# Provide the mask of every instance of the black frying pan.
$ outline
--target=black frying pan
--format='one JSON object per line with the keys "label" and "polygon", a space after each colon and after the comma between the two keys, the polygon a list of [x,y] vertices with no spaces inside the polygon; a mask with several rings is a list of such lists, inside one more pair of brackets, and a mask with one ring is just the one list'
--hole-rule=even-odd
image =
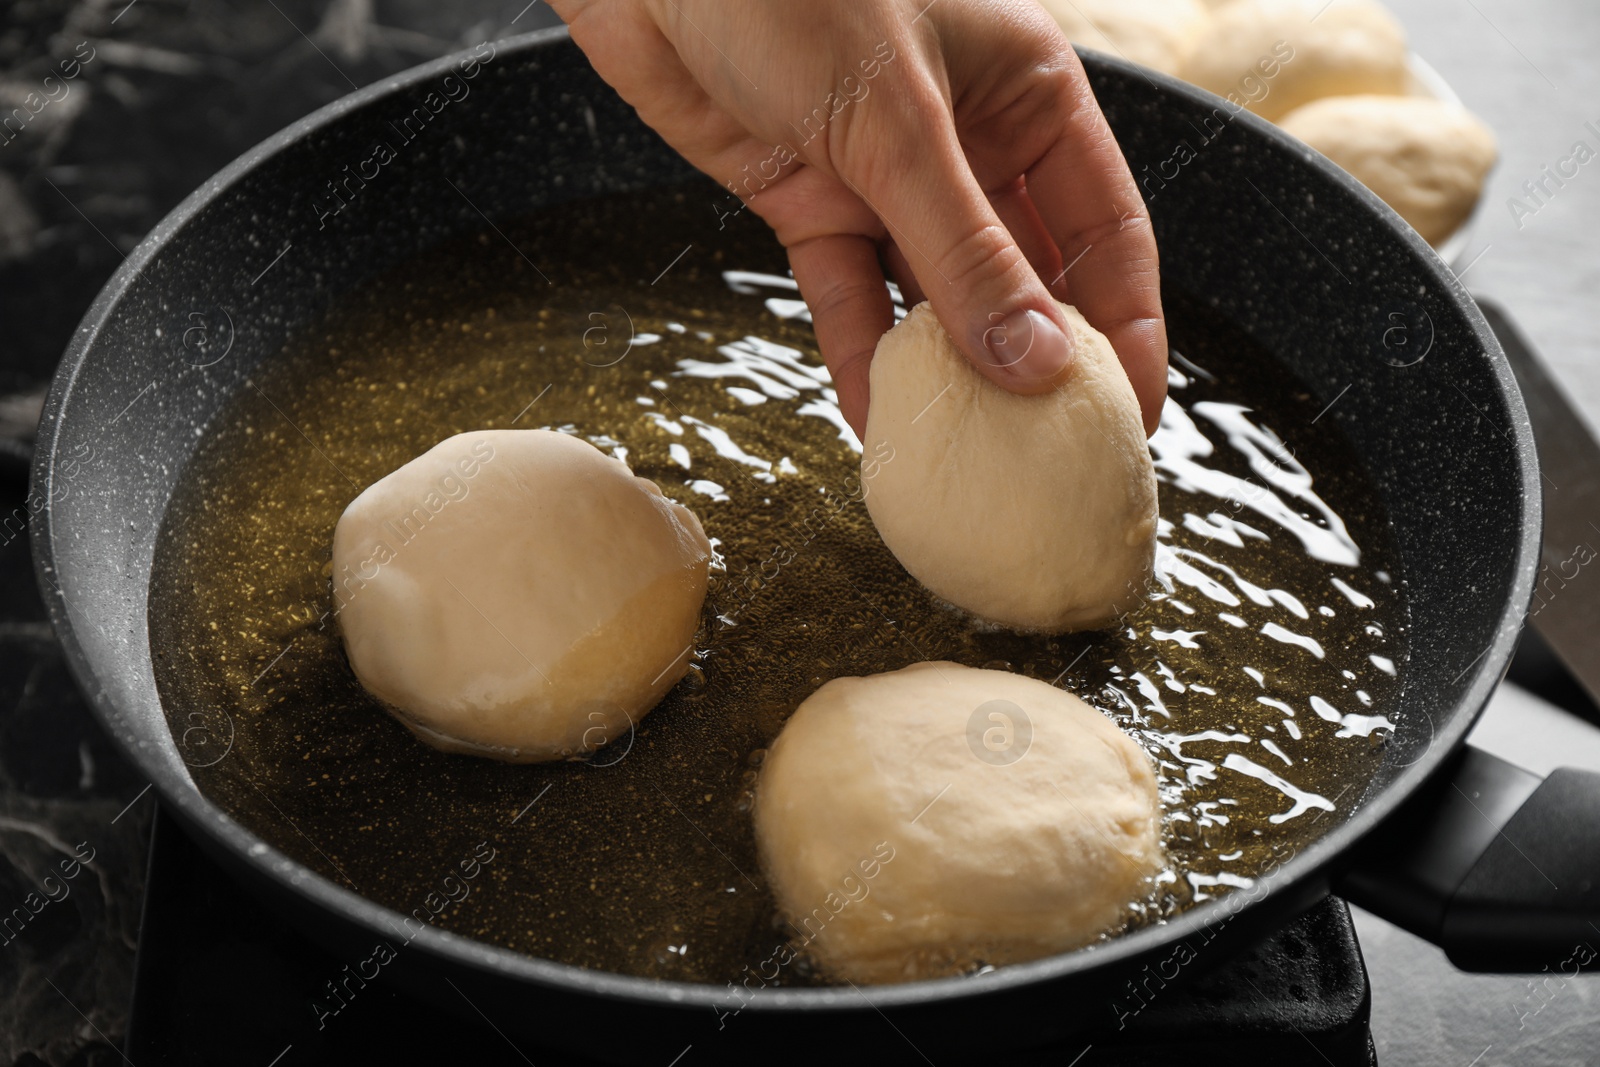
{"label": "black frying pan", "polygon": [[[1567,776],[1553,789],[1480,755],[1463,755],[1462,741],[1508,664],[1533,587],[1540,528],[1539,473],[1525,410],[1501,351],[1468,294],[1425,244],[1353,179],[1246,113],[1218,125],[1217,98],[1117,61],[1085,57],[1096,90],[1151,205],[1169,287],[1203,297],[1287,364],[1323,400],[1362,458],[1395,525],[1412,611],[1411,661],[1384,765],[1354,815],[1254,887],[1096,948],[972,977],[882,988],[765,990],[724,1029],[727,990],[582,971],[424,928],[387,974],[438,1000],[447,976],[498,1024],[607,1058],[665,1065],[690,1044],[709,1059],[758,1048],[908,1055],[904,1037],[943,1056],[1000,1045],[1027,1046],[1114,1021],[1113,1001],[1130,975],[1173,958],[1183,942],[1205,961],[1284,922],[1348,874],[1345,890],[1486,965],[1565,958],[1596,907],[1565,875],[1592,856],[1600,814],[1591,781]],[[500,43],[470,82],[470,95],[441,107],[361,206],[330,217],[316,206],[357,147],[391,135],[386,123],[427,103],[459,63],[444,59],[359,92],[322,110],[251,151],[183,203],[131,255],[89,311],[58,372],[38,436],[33,489],[51,502],[32,529],[40,582],[70,663],[107,731],[155,785],[168,809],[235,875],[354,960],[400,918],[272,850],[196,790],[158,702],[146,614],[153,545],[172,491],[205,426],[261,363],[343,291],[446,237],[479,229],[488,218],[520,215],[590,195],[684,181],[694,175],[595,75],[562,30]],[[1519,846],[1564,889],[1527,901],[1527,880],[1495,841],[1520,835]],[[1484,828],[1451,807],[1451,775],[1465,776]],[[193,326],[204,326],[204,353],[229,352],[215,363],[183,342]],[[1531,791],[1520,831],[1493,832]],[[474,207],[447,190],[446,177],[471,185]],[[1551,806],[1589,806],[1558,825]],[[1572,860],[1573,835],[1587,832],[1586,852]]]}

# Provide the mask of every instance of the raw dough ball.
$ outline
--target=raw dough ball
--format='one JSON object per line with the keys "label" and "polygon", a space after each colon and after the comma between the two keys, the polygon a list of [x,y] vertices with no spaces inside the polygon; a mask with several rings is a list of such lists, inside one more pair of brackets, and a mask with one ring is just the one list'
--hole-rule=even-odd
{"label": "raw dough ball", "polygon": [[1483,123],[1459,106],[1434,99],[1384,96],[1348,96],[1326,98],[1297,109],[1281,119],[1281,126],[1347,170],[1392,207],[1430,243],[1437,244],[1449,237],[1470,215],[1482,191],[1484,181],[1497,156],[1494,136]]}
{"label": "raw dough ball", "polygon": [[1110,622],[1142,599],[1153,564],[1157,518],[1156,484],[1137,399],[1110,343],[1069,306],[1062,305],[1075,342],[1073,362],[1057,389],[1035,397],[1011,394],[988,380],[970,365],[924,302],[880,340],[870,370],[871,393],[862,476],[868,509],[885,543],[909,572],[938,596],[991,622],[1014,628],[1049,631],[1090,628]]}
{"label": "raw dough ball", "polygon": [[695,514],[662,496],[657,487],[579,438],[544,430],[475,431],[451,437],[367,488],[344,510],[335,533],[333,551],[334,600],[349,661],[360,682],[423,740],[441,749],[524,763],[579,755],[624,735],[685,674],[707,586],[710,547]]}
{"label": "raw dough ball", "polygon": [[1403,28],[1382,5],[1371,0],[1335,0],[1324,9],[1324,0],[1235,0],[1215,12],[1190,52],[1182,75],[1196,85],[1235,100],[1265,118],[1274,119],[1310,101],[1329,96],[1353,94],[1404,94],[1408,88],[1407,47]]}
{"label": "raw dough ball", "polygon": [[755,824],[763,865],[795,944],[833,977],[858,982],[893,982],[957,973],[979,963],[998,965],[1038,958],[1081,946],[1117,928],[1163,864],[1159,802],[1151,760],[1118,726],[1071,694],[1020,675],[937,662],[868,677],[835,679],[801,704],[769,751],[758,784]]}
{"label": "raw dough ball", "polygon": [[1169,74],[1178,75],[1189,50],[1210,17],[1207,7],[1198,0],[1041,0],[1042,4],[1073,43],[1127,59]]}

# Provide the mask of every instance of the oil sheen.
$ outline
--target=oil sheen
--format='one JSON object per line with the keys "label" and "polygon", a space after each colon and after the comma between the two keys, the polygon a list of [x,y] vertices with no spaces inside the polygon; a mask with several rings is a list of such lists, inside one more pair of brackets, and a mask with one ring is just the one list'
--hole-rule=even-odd
{"label": "oil sheen", "polygon": [[[410,917],[394,946],[425,924],[567,964],[718,985],[772,955],[785,938],[757,862],[749,808],[762,756],[794,708],[825,681],[936,659],[1014,670],[1076,691],[1135,737],[1158,764],[1170,866],[1146,899],[1129,902],[1128,924],[1148,923],[1245,887],[1344,818],[1360,803],[1394,729],[1406,655],[1406,614],[1387,521],[1350,448],[1310,395],[1268,355],[1198,302],[1167,294],[1174,357],[1162,427],[1151,443],[1160,482],[1159,582],[1146,605],[1107,632],[1059,637],[1018,635],[978,625],[934,599],[903,571],[876,535],[861,499],[860,446],[840,417],[807,315],[770,235],[749,215],[713,231],[700,187],[592,200],[439,247],[343,297],[284,351],[267,359],[206,432],[164,522],[149,607],[158,682],[175,740],[200,789],[272,846],[336,882]],[[365,487],[451,434],[480,428],[546,428],[578,435],[620,458],[699,514],[718,554],[691,672],[644,721],[585,761],[515,767],[427,748],[382,710],[353,678],[340,644],[329,547],[340,512]],[[791,984],[822,981],[801,963],[776,979]]]}

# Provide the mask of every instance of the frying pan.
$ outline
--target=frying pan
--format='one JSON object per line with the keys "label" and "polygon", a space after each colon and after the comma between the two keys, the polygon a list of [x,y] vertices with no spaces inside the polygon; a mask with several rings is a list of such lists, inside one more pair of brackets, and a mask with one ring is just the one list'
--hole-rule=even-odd
{"label": "frying pan", "polygon": [[[1560,962],[1587,933],[1596,902],[1573,867],[1600,853],[1600,788],[1574,772],[1539,780],[1462,745],[1508,662],[1533,591],[1540,533],[1539,473],[1527,416],[1505,359],[1467,292],[1421,240],[1354,180],[1273,128],[1193,88],[1104,56],[1085,55],[1089,75],[1152,210],[1168,288],[1198,296],[1282,359],[1351,440],[1393,522],[1411,610],[1411,660],[1381,768],[1351,816],[1248,889],[1090,949],[971,977],[884,987],[763,989],[732,1019],[728,989],[582,971],[425,927],[384,974],[429,1000],[456,1004],[446,979],[500,1028],[605,1059],[663,1065],[692,1045],[694,1062],[780,1047],[792,1055],[838,1051],[902,1059],[910,1044],[948,1056],[1038,1044],[1116,1022],[1127,981],[1168,967],[1185,949],[1203,965],[1284,922],[1334,887],[1442,942],[1461,960],[1491,967]],[[330,105],[256,148],[191,195],[135,250],[89,310],[56,376],[39,431],[32,487],[49,504],[32,528],[39,581],[70,665],[107,732],[153,783],[170,812],[234,875],[345,958],[362,959],[401,919],[275,851],[198,792],[159,705],[146,612],[153,551],[166,507],[203,430],[257,367],[346,290],[449,236],[594,195],[692,180],[696,173],[636,119],[559,29],[497,43],[409,71]],[[408,116],[416,136],[337,212],[330,210],[329,183],[342,180],[362,146],[394,138]],[[1507,837],[1552,886],[1537,882],[1501,844]]]}

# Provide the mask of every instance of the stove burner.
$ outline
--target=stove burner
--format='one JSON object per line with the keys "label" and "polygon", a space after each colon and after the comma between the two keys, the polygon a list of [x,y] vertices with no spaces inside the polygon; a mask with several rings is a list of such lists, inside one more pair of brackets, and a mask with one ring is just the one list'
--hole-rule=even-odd
{"label": "stove burner", "polygon": [[[127,1051],[129,1061],[143,1065],[270,1064],[275,1067],[322,1063],[582,1064],[586,1062],[506,1038],[491,1021],[466,1021],[377,982],[367,983],[334,1014],[324,988],[329,975],[341,975],[346,962],[321,950],[250,896],[196,846],[164,811],[154,829]],[[1331,896],[1258,946],[1181,986],[1163,989],[1157,974],[1144,983],[1153,992],[1144,1008],[1129,994],[1123,1030],[1108,1011],[1106,1028],[1059,1046],[1008,1058],[1010,1063],[1084,1067],[1179,1062],[1188,1067],[1324,1061],[1332,1067],[1366,1067],[1376,1062],[1369,1031],[1370,989],[1348,908]],[[441,981],[441,1005],[456,995]]]}

